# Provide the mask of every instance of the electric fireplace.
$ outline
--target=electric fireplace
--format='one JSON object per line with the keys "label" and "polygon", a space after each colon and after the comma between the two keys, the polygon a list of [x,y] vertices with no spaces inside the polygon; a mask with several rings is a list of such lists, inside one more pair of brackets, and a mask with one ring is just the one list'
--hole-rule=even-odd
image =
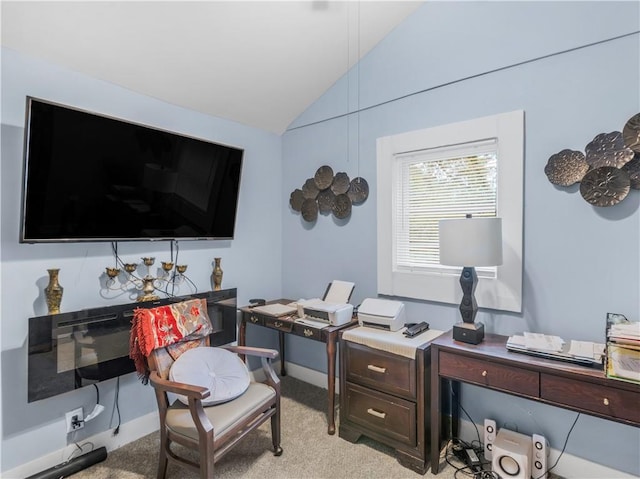
{"label": "electric fireplace", "polygon": [[235,341],[237,337],[236,318],[236,288],[151,301],[95,308],[66,313],[29,318],[28,361],[28,402],[40,400],[135,371],[134,363],[129,357],[129,342],[131,322],[135,308],[154,307],[195,298],[206,298],[208,314],[215,330],[210,337],[211,345],[218,346]]}

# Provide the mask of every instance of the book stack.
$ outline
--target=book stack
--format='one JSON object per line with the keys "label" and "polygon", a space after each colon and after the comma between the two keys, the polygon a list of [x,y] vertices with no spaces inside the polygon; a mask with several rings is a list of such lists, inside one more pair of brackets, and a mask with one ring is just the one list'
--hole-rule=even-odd
{"label": "book stack", "polygon": [[606,374],[608,378],[631,382],[640,384],[640,322],[633,322],[629,321],[621,315],[613,315],[609,314],[607,318]]}
{"label": "book stack", "polygon": [[587,366],[595,366],[602,367],[605,351],[605,345],[600,343],[571,340],[568,344],[560,337],[538,333],[524,332],[523,335],[518,335],[510,336],[505,347],[510,351],[551,359],[570,362]]}

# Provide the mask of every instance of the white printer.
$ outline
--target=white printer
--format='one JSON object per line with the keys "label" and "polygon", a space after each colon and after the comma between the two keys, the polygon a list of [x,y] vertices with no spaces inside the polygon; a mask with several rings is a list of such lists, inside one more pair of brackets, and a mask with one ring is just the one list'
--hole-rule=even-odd
{"label": "white printer", "polygon": [[338,326],[348,324],[352,319],[353,309],[353,305],[347,304],[355,287],[354,283],[336,280],[333,280],[328,286],[322,299],[317,298],[297,301],[298,315],[301,318],[307,318],[334,326]]}
{"label": "white printer", "polygon": [[[298,302],[299,316],[326,323],[332,326],[338,326],[348,324],[352,319],[353,309],[353,305],[349,304],[330,303],[319,299],[313,299],[304,301]],[[302,308],[302,314],[299,313]]]}
{"label": "white printer", "polygon": [[366,298],[361,304],[358,309],[358,321],[361,326],[372,327],[389,331],[397,331],[405,326],[405,306],[403,302],[382,299],[370,298]]}

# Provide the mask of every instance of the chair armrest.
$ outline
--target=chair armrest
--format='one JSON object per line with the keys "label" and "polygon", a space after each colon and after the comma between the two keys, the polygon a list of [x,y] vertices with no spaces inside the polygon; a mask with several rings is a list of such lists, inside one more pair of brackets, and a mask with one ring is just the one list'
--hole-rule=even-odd
{"label": "chair armrest", "polygon": [[152,371],[149,377],[149,380],[154,388],[167,392],[183,395],[192,398],[201,400],[210,396],[210,390],[204,387],[191,385],[183,383],[176,382],[161,378],[156,371]]}
{"label": "chair armrest", "polygon": [[221,347],[230,351],[238,354],[242,354],[250,356],[262,357],[267,358],[273,360],[277,358],[279,354],[277,350],[272,349],[262,348],[243,346],[223,346]]}
{"label": "chair armrest", "polygon": [[277,358],[278,358],[279,354],[277,350],[272,349],[242,346],[222,346],[223,348],[235,353],[250,356],[260,357],[262,368],[266,379],[266,383],[275,389],[278,395],[280,394],[280,381],[276,373],[273,368],[272,361]]}

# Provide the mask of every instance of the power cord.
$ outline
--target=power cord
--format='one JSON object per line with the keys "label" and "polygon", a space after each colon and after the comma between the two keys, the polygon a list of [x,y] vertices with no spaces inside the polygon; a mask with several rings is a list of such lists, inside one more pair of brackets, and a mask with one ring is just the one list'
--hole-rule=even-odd
{"label": "power cord", "polygon": [[72,451],[68,458],[66,460],[63,464],[65,464],[71,461],[79,451],[78,455],[82,455],[84,452],[84,447],[87,446],[91,446],[90,451],[94,450],[95,446],[93,442],[88,441],[79,445],[77,442],[74,442],[75,447],[76,445],[77,450]]}
{"label": "power cord", "polygon": [[497,475],[487,468],[487,465],[490,469],[490,464],[488,461],[481,459],[482,455],[482,447],[478,446],[474,446],[458,438],[454,438],[448,443],[445,454],[445,462],[454,469],[454,478],[463,477],[474,479],[500,479]]}
{"label": "power cord", "polygon": [[581,415],[581,413],[578,413],[575,419],[566,436],[565,441],[558,457],[553,465],[547,468],[547,470],[538,476],[532,479],[540,479],[546,475],[544,474],[549,474],[551,470],[553,470],[557,465],[564,453],[570,436],[577,423],[577,422]]}
{"label": "power cord", "polygon": [[112,412],[112,418],[115,410],[116,414],[117,412],[118,421],[113,433],[114,436],[119,434],[119,430],[121,423],[121,417],[119,407],[119,399],[120,379],[119,375],[116,379],[116,387],[114,401],[114,409]]}
{"label": "power cord", "polygon": [[464,413],[474,427],[476,432],[477,438],[478,447],[482,447],[482,440],[479,438],[481,437],[478,429],[474,421],[459,401],[451,383],[451,381],[449,385],[450,387],[452,396],[454,399],[457,405]]}
{"label": "power cord", "polygon": [[[482,467],[488,466],[491,467],[491,463],[486,460],[475,466],[468,464],[468,459],[464,454],[465,449],[470,449],[474,451],[478,457],[483,457],[484,447],[480,438],[480,434],[476,424],[460,403],[451,383],[449,383],[451,394],[455,401],[457,406],[461,409],[474,427],[478,438],[477,442],[480,446],[476,447],[457,438],[452,439],[447,447],[448,453],[450,445],[454,444],[458,451],[452,451],[451,454],[445,454],[445,459],[448,464],[455,469],[454,478],[457,477],[458,472],[464,472],[465,475],[471,476],[475,479],[501,479],[498,475],[492,471],[483,470]],[[531,479],[540,479],[551,472],[557,465],[564,453],[571,434],[576,425],[582,413],[578,413],[569,430],[566,436],[564,444],[558,457],[553,465],[547,468],[547,470],[538,476]],[[455,457],[463,463],[468,465],[461,468],[453,464],[448,460],[451,456]]]}

